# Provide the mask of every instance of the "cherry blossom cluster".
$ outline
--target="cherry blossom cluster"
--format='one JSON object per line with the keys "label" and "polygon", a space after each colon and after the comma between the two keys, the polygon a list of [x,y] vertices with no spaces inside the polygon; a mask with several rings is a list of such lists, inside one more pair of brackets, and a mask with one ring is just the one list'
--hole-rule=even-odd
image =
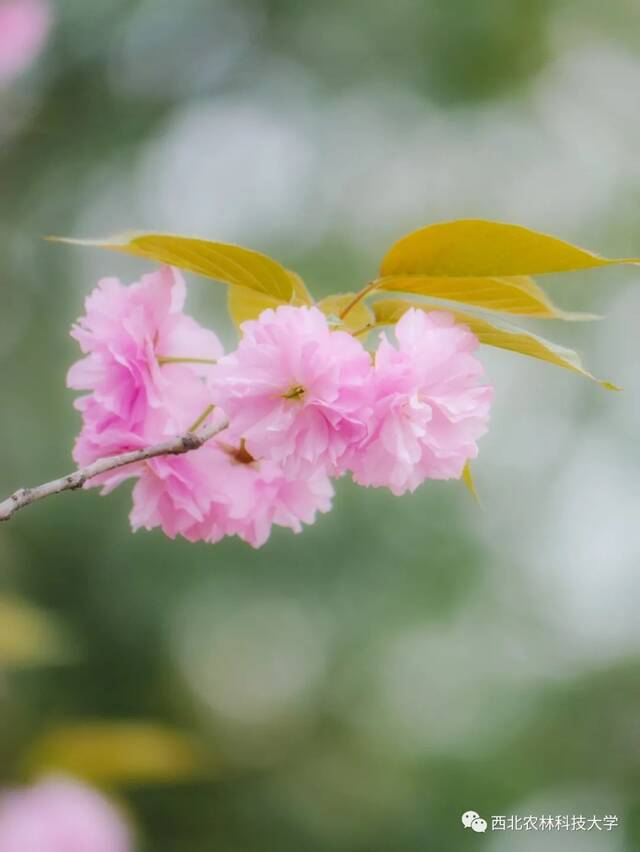
{"label": "cherry blossom cluster", "polygon": [[185,285],[178,271],[165,267],[126,287],[114,278],[103,279],[86,301],[86,313],[71,330],[85,356],[68,371],[68,386],[87,393],[75,402],[84,422],[74,448],[74,461],[83,466],[99,458],[141,448],[216,422],[225,427],[198,449],[183,455],[158,457],[95,477],[88,484],[108,492],[126,479],[134,477],[132,529],[161,527],[168,536],[213,542],[234,534],[257,548],[266,541],[274,524],[298,531],[332,506],[333,479],[349,473],[359,485],[389,488],[396,496],[415,489],[426,479],[460,478],[466,463],[477,455],[477,439],[486,431],[493,391],[483,380],[483,369],[476,356],[477,338],[448,313],[409,309],[395,326],[395,343],[382,333],[375,352],[370,353],[356,337],[332,325],[318,308],[282,305],[242,324],[238,348],[226,356],[218,337],[184,313]]}

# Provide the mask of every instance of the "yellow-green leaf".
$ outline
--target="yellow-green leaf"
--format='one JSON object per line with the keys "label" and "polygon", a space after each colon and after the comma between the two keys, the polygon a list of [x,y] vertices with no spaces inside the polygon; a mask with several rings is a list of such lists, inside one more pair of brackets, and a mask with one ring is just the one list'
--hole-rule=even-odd
{"label": "yellow-green leaf", "polygon": [[276,308],[282,304],[291,304],[296,306],[313,304],[312,299],[302,279],[296,273],[289,271],[292,281],[293,293],[288,302],[263,293],[243,287],[229,287],[228,296],[228,310],[233,321],[238,326],[246,320],[256,319],[266,308]]}
{"label": "yellow-green leaf", "polygon": [[55,617],[16,597],[3,595],[0,598],[0,670],[3,669],[68,662],[74,658],[70,638]]}
{"label": "yellow-green leaf", "polygon": [[[343,325],[344,329],[350,332],[358,332],[372,324],[375,320],[372,310],[362,299],[348,312],[343,321]],[[325,298],[318,302],[318,306],[326,316],[339,318],[346,307],[352,303],[357,294],[355,293],[344,293],[333,295]]]}
{"label": "yellow-green leaf", "polygon": [[248,289],[244,287],[229,287],[227,301],[229,313],[234,323],[238,326],[244,321],[257,318],[264,309],[277,307],[285,302],[263,293]]}
{"label": "yellow-green leaf", "polygon": [[235,245],[178,235],[154,233],[134,233],[101,240],[51,238],[57,241],[78,245],[108,249],[170,265],[231,285],[240,286],[269,295],[288,303],[296,289],[293,276],[286,268],[271,258],[258,252]]}
{"label": "yellow-green leaf", "polygon": [[292,282],[293,289],[292,302],[297,305],[312,305],[314,301],[303,280],[299,274],[291,270],[287,270],[288,273]]}
{"label": "yellow-green leaf", "polygon": [[397,275],[379,279],[377,289],[382,291],[397,292],[404,292],[459,302],[495,312],[548,319],[577,320],[596,319],[593,314],[567,312],[554,305],[541,287],[532,279],[526,276],[504,277],[438,277],[419,275]]}
{"label": "yellow-green leaf", "polygon": [[532,275],[586,269],[624,263],[639,263],[640,258],[607,259],[552,236],[517,225],[483,220],[470,219],[433,224],[412,232],[394,244],[382,261],[381,276],[419,275],[442,277],[494,277]]}
{"label": "yellow-green leaf", "polygon": [[[580,374],[593,380],[609,390],[620,390],[616,385],[596,378],[584,368],[578,355],[575,351],[558,345],[530,332],[510,326],[496,320],[483,317],[468,312],[446,310],[454,315],[457,322],[466,324],[477,337],[481,343],[542,360]],[[427,311],[442,310],[441,306],[437,306],[424,302],[412,302],[398,299],[378,301],[372,305],[377,325],[395,324],[409,308],[413,307]]]}
{"label": "yellow-green leaf", "polygon": [[69,773],[97,784],[118,784],[163,782],[172,782],[193,778],[203,770],[196,743],[188,736],[171,728],[151,722],[115,722],[97,721],[69,724],[51,729],[33,743],[25,760],[25,769],[28,775],[39,775],[51,772]]}

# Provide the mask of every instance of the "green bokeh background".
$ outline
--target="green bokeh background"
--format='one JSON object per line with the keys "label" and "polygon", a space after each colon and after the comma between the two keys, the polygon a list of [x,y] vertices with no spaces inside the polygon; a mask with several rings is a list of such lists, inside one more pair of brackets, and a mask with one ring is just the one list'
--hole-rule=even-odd
{"label": "green bokeh background", "polygon": [[[428,850],[637,850],[640,846],[639,524],[640,276],[630,268],[549,280],[559,304],[608,314],[600,324],[536,329],[582,350],[592,370],[625,386],[622,395],[502,351],[481,353],[497,391],[492,425],[475,468],[483,505],[479,510],[459,483],[434,483],[403,499],[339,482],[334,510],[299,537],[278,529],[260,552],[232,539],[210,547],[128,530],[129,495],[67,494],[30,508],[0,530],[0,592],[16,594],[54,613],[73,638],[73,662],[3,672],[0,695],[0,782],[20,782],[30,742],[53,725],[81,719],[153,719],[187,731],[199,741],[205,770],[199,778],[174,784],[127,785],[113,791],[129,808],[147,852],[424,852]],[[108,254],[43,243],[44,233],[99,237],[131,228],[170,230],[237,242],[265,251],[302,274],[315,296],[362,287],[392,240],[426,222],[472,215],[516,221],[572,239],[609,255],[640,254],[640,7],[632,0],[399,0],[304,3],[287,0],[183,0],[179,3],[60,0],[51,43],[35,68],[0,95],[0,490],[4,493],[66,472],[78,423],[64,374],[78,353],[67,332],[98,277],[113,273],[132,280],[146,265]],[[460,814],[470,808],[483,814],[616,814],[621,825],[611,833],[473,834],[461,827]],[[221,287],[191,276],[189,310],[233,342]]]}

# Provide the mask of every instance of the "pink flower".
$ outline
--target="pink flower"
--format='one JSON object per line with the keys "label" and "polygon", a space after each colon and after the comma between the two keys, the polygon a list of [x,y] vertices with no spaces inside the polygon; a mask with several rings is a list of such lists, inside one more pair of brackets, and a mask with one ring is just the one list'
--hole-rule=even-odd
{"label": "pink flower", "polygon": [[[210,393],[203,379],[213,370],[213,366],[165,362],[171,357],[219,359],[223,350],[216,336],[183,314],[184,284],[176,271],[166,268],[126,288],[114,279],[104,279],[86,301],[86,314],[71,332],[87,356],[69,370],[68,385],[91,392],[75,403],[83,416],[83,428],[74,448],[74,459],[83,466],[98,458],[148,446],[166,438],[186,431],[210,404]],[[333,489],[323,469],[307,471],[306,477],[286,478],[277,462],[254,459],[234,430],[228,429],[195,451],[183,455],[159,457],[96,477],[89,484],[109,491],[129,477],[138,478],[133,491],[133,506],[130,518],[133,529],[161,527],[167,536],[214,542],[227,535],[237,535],[257,548],[267,540],[273,525],[286,526],[299,533],[303,523],[313,523],[317,511],[329,511]],[[213,416],[221,421],[224,415],[220,408]]]}
{"label": "pink flower", "polygon": [[481,364],[473,354],[479,342],[465,325],[456,325],[451,314],[409,309],[397,324],[395,333],[398,344],[396,349],[383,334],[376,354],[373,383],[374,401],[368,436],[350,455],[347,463],[356,482],[362,485],[388,487],[396,496],[413,490],[427,478],[436,479],[460,478],[466,461],[477,455],[476,440],[486,431],[493,391],[491,387],[480,383],[483,372]]}
{"label": "pink flower", "polygon": [[234,534],[258,548],[267,540],[274,525],[297,531],[331,508],[333,488],[329,477],[350,469],[359,485],[386,486],[396,495],[412,490],[427,478],[460,478],[466,461],[477,454],[476,440],[486,431],[493,389],[481,383],[483,371],[474,354],[478,341],[465,325],[456,325],[451,314],[410,309],[396,326],[396,347],[383,334],[372,366],[371,356],[352,335],[331,329],[318,308],[282,306],[242,325],[243,336],[236,351],[224,358],[218,338],[183,313],[185,286],[177,271],[165,268],[126,288],[115,279],[104,279],[86,301],[86,314],[71,331],[86,356],[69,370],[68,385],[90,392],[75,403],[84,419],[73,457],[82,466],[102,457],[145,447],[186,431],[215,405],[208,417],[229,424],[199,449],[180,455],[154,458],[92,479],[108,491],[128,477],[136,477],[130,521],[134,530],[160,527],[168,536],[213,542]]}
{"label": "pink flower", "polygon": [[[303,523],[309,525],[315,522],[317,512],[327,513],[331,509],[334,490],[330,480],[324,470],[319,469],[304,477],[292,478],[285,476],[278,464],[264,460],[244,467],[249,469],[249,481],[240,485],[243,493],[249,496],[245,510],[229,518],[229,534],[236,535],[256,548],[261,546],[268,540],[273,525],[291,529],[295,533],[302,533]],[[250,489],[245,491],[249,484]]]}
{"label": "pink flower", "polygon": [[216,542],[226,535],[236,535],[256,548],[265,543],[274,524],[300,532],[304,523],[314,523],[316,512],[329,512],[333,490],[329,479],[321,469],[304,479],[287,479],[275,462],[253,460],[241,441],[232,441],[223,431],[219,441],[215,438],[199,449],[185,455],[153,459],[147,463],[133,491],[133,507],[130,519],[133,529],[160,527],[171,538],[180,535],[192,541]]}
{"label": "pink flower", "polygon": [[34,61],[43,48],[50,28],[51,20],[50,6],[43,0],[0,0],[0,85],[9,82],[28,68]]}
{"label": "pink flower", "polygon": [[222,407],[228,415],[236,432],[245,439],[248,451],[257,459],[267,458],[282,464],[287,475],[296,476],[302,470],[309,472],[321,465],[334,472],[346,450],[366,434],[365,420],[371,370],[371,358],[359,342],[347,333],[330,329],[322,312],[317,308],[281,306],[263,311],[258,320],[242,323],[243,336],[237,350],[224,358],[213,368],[209,380],[213,402]]}
{"label": "pink flower", "polygon": [[[206,365],[162,362],[162,358],[189,358],[218,359],[222,354],[222,346],[214,333],[201,327],[190,317],[184,314],[185,286],[182,278],[176,270],[166,267],[142,278],[140,282],[127,286],[112,278],[102,280],[86,301],[86,314],[72,330],[72,336],[77,340],[86,356],[70,368],[67,379],[68,387],[92,392],[76,401],[76,406],[83,416],[83,428],[74,448],[74,459],[80,465],[85,465],[103,456],[143,447],[187,430],[210,402],[203,378],[211,368]],[[92,480],[91,485],[103,484],[110,489],[126,478],[136,474],[136,468],[129,467]]]}
{"label": "pink flower", "polygon": [[0,796],[0,852],[130,852],[133,848],[130,831],[122,817],[114,807],[98,793],[87,787],[71,780],[51,779],[39,783],[32,787],[10,791]]}

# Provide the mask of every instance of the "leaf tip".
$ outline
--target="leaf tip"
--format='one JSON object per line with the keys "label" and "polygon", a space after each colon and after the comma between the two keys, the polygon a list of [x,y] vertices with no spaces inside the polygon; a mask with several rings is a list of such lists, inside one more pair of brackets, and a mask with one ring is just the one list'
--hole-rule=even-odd
{"label": "leaf tip", "polygon": [[579,312],[568,312],[564,311],[559,313],[557,318],[566,321],[576,322],[599,321],[605,318],[603,315],[591,313]]}
{"label": "leaf tip", "polygon": [[42,239],[49,242],[61,243],[71,245],[89,245],[87,246],[97,245],[99,241],[87,239],[83,239],[53,235],[46,235],[42,237]]}
{"label": "leaf tip", "polygon": [[461,478],[472,497],[479,508],[482,508],[482,504],[472,475],[470,464],[468,461],[463,470]]}

